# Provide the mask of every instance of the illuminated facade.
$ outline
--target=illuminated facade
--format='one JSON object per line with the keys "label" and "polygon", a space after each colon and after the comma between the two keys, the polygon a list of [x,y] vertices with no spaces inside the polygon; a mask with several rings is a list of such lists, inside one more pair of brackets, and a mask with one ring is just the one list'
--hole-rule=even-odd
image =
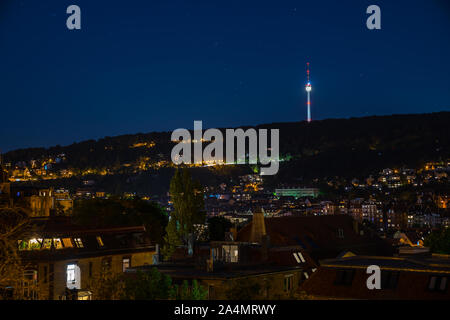
{"label": "illuminated facade", "polygon": [[285,196],[293,197],[297,199],[300,198],[305,197],[309,197],[316,198],[319,194],[319,189],[315,188],[284,188],[280,189],[276,189],[274,194],[278,197]]}
{"label": "illuminated facade", "polygon": [[48,300],[71,299],[95,299],[101,275],[107,273],[118,274],[133,266],[149,265],[153,263],[153,257],[155,253],[155,247],[151,245],[145,234],[145,227],[131,227],[100,229],[80,229],[68,223],[66,219],[33,219],[32,227],[23,232],[18,242],[19,251],[27,268],[27,272],[33,275],[36,280],[35,292],[29,295],[30,298]]}

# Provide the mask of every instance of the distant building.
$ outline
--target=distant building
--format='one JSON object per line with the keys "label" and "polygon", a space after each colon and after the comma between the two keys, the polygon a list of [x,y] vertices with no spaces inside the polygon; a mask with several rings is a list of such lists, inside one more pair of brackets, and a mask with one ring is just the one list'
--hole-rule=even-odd
{"label": "distant building", "polygon": [[46,189],[42,189],[30,187],[12,187],[11,198],[14,204],[19,205],[27,212],[30,217],[48,217],[52,215],[69,215],[73,208],[73,202],[67,190],[55,190],[52,188]]}
{"label": "distant building", "polygon": [[278,197],[282,197],[286,196],[289,197],[293,197],[296,199],[305,197],[309,197],[316,198],[319,194],[319,189],[315,188],[283,188],[279,189],[275,189],[275,195]]}
{"label": "distant building", "polygon": [[377,207],[377,204],[373,201],[366,201],[361,204],[361,208],[362,220],[366,220],[371,222],[377,225],[381,225],[383,221],[383,215],[381,209]]}

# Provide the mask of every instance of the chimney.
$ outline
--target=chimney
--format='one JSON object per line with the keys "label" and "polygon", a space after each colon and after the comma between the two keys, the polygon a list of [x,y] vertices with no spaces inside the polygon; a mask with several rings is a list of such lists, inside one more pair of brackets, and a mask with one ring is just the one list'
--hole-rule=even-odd
{"label": "chimney", "polygon": [[264,217],[264,212],[261,207],[260,209],[255,210],[257,211],[253,213],[253,217],[251,229],[250,242],[254,242],[261,243],[263,239],[263,238],[266,234],[265,222]]}

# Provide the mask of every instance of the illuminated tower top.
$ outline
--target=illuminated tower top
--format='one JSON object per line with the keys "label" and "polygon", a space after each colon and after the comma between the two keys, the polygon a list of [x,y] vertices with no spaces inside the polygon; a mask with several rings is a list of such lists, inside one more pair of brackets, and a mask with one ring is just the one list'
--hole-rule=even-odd
{"label": "illuminated tower top", "polygon": [[310,92],[312,88],[311,85],[310,81],[310,77],[309,62],[307,64],[307,78],[306,91],[309,92]]}
{"label": "illuminated tower top", "polygon": [[305,87],[307,94],[307,121],[310,122],[311,122],[311,108],[310,93],[312,89],[310,81],[310,77],[309,62],[307,64],[307,82]]}

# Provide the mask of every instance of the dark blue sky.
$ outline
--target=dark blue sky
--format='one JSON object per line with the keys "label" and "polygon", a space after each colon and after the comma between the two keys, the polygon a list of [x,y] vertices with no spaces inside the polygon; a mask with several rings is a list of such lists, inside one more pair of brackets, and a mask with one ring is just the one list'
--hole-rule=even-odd
{"label": "dark blue sky", "polygon": [[[400,113],[420,113],[450,110],[450,6],[447,0],[388,1],[342,0],[313,1],[211,0],[138,0],[116,1],[84,0],[0,0],[0,149],[4,151],[22,147],[64,145],[87,139],[130,133],[157,131],[193,126],[193,120],[204,120],[204,127],[230,127],[262,123],[305,120],[306,114],[304,84],[306,61],[311,63],[313,119]],[[370,31],[365,27],[366,9],[369,4],[378,4],[382,11],[382,30]],[[71,31],[66,28],[66,7],[72,4],[80,5],[82,12],[82,31]]]}

